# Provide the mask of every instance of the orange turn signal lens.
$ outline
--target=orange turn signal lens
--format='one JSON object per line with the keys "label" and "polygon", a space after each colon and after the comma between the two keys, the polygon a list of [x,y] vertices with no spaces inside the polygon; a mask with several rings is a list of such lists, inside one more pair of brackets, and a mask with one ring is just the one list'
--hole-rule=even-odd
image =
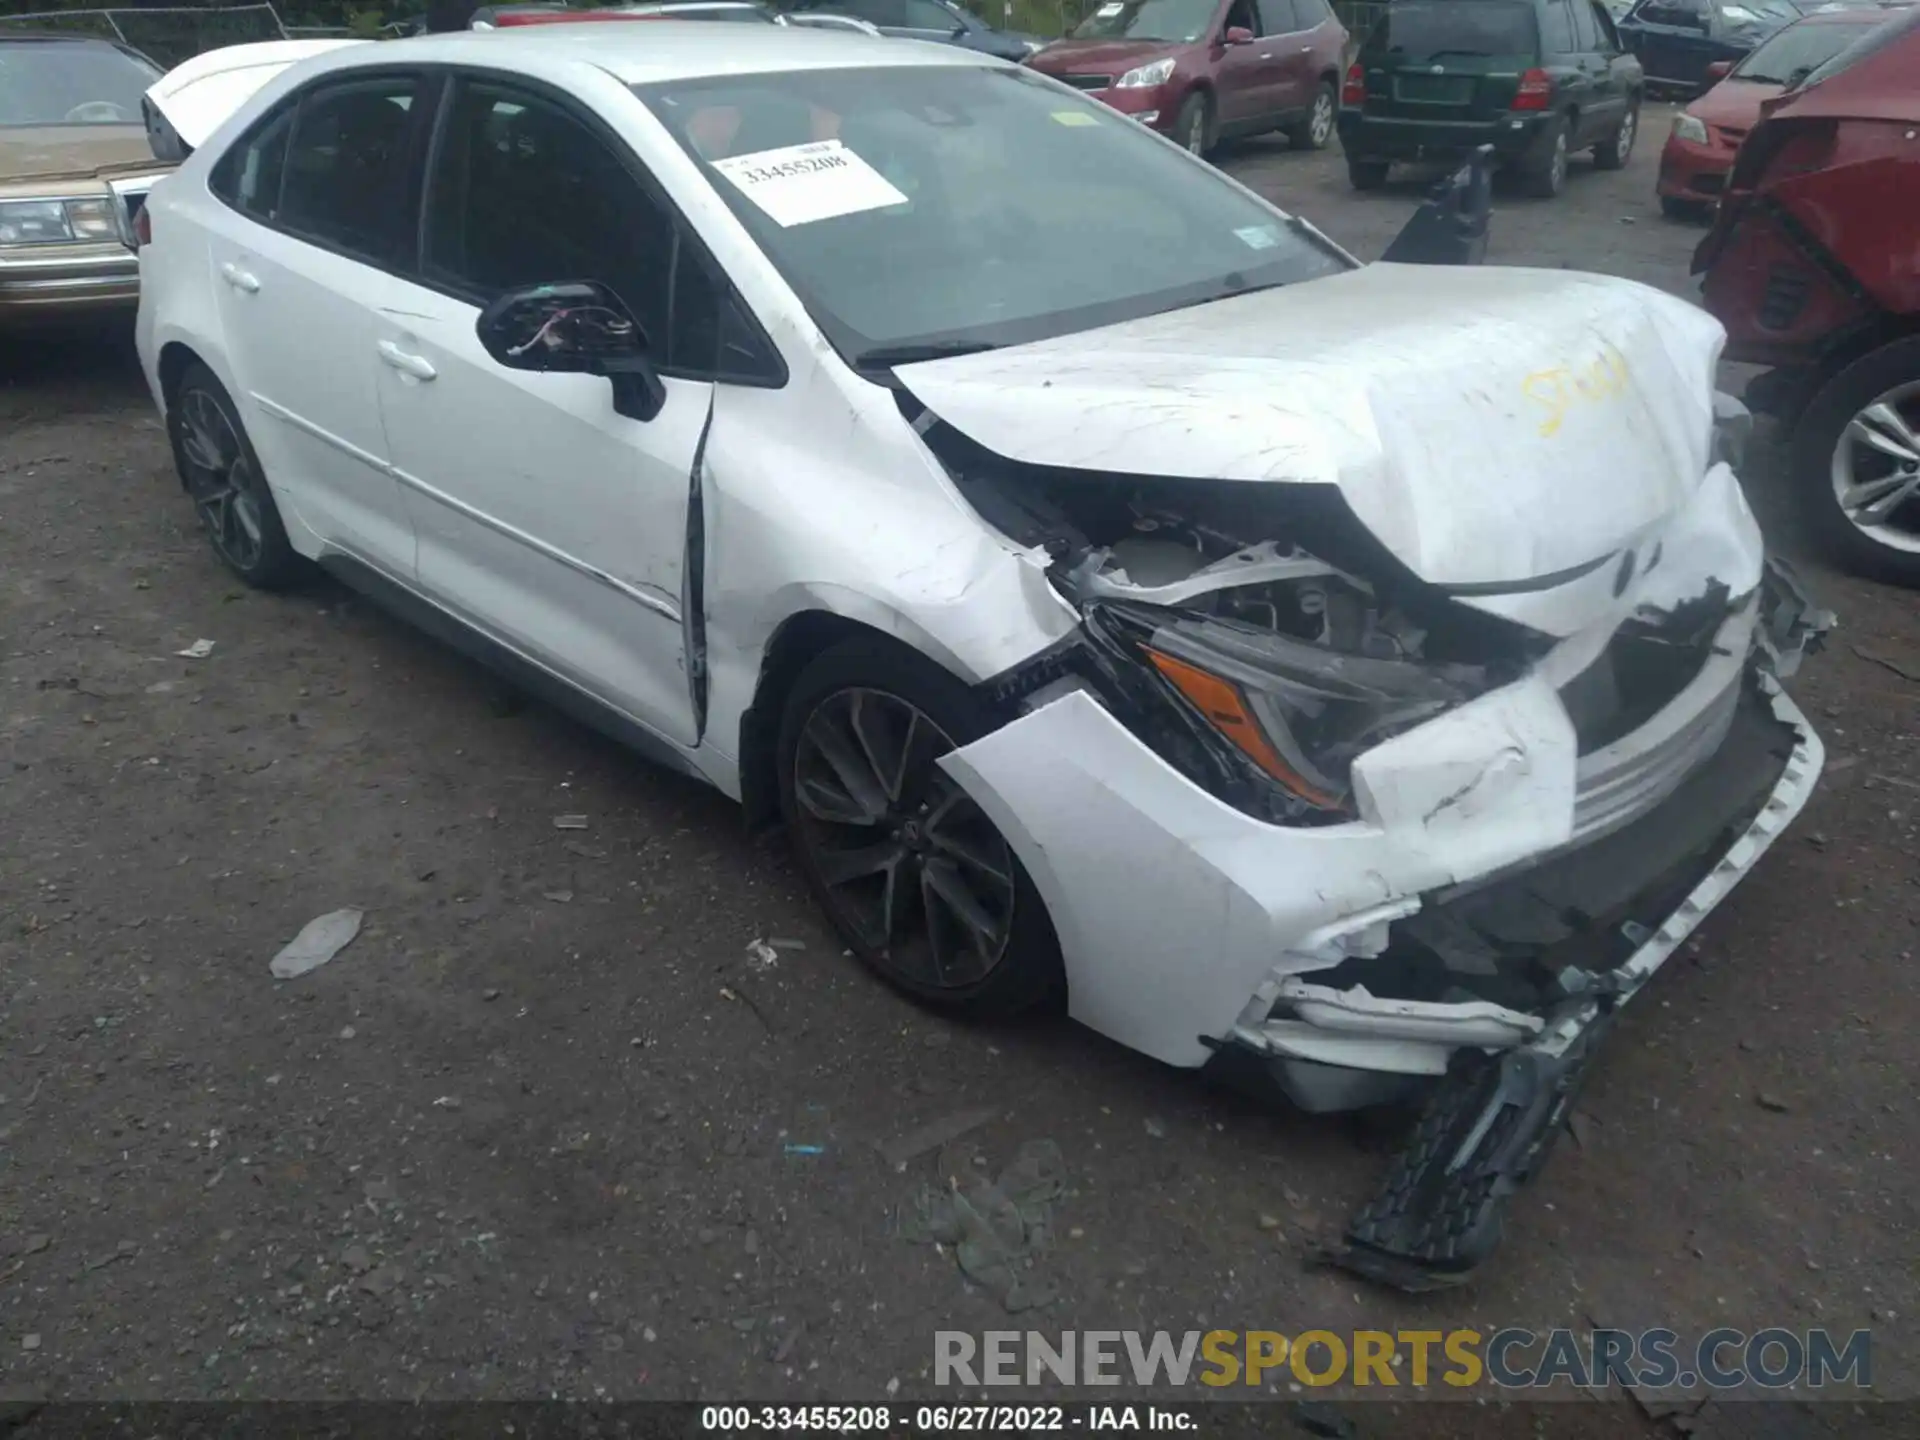
{"label": "orange turn signal lens", "polygon": [[1284,761],[1267,738],[1236,685],[1181,660],[1149,648],[1144,651],[1154,666],[1214,727],[1266,773],[1309,803],[1327,809],[1338,809],[1338,800],[1315,787]]}

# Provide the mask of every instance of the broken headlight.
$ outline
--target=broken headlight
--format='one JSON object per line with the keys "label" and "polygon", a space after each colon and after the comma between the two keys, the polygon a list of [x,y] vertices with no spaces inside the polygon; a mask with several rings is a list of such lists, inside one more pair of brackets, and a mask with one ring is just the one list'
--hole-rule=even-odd
{"label": "broken headlight", "polygon": [[1472,698],[1490,685],[1482,667],[1349,654],[1236,619],[1183,614],[1151,624],[1139,609],[1128,607],[1140,658],[1163,680],[1172,700],[1228,745],[1275,787],[1275,818],[1327,823],[1354,816],[1350,766],[1365,751]]}

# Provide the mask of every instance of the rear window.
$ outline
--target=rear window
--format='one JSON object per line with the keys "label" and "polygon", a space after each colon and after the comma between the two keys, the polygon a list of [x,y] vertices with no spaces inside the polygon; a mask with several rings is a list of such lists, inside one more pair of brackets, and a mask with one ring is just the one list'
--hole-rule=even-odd
{"label": "rear window", "polygon": [[1509,0],[1414,0],[1392,6],[1376,25],[1363,47],[1369,55],[1409,65],[1466,57],[1531,57],[1538,52],[1538,34],[1534,6]]}

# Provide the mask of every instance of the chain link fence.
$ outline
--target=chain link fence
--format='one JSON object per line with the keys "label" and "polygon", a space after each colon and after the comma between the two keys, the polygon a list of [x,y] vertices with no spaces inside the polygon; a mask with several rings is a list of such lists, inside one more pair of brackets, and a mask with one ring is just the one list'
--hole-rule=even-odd
{"label": "chain link fence", "polygon": [[163,68],[170,68],[193,56],[222,46],[331,32],[287,29],[273,4],[261,3],[226,7],[113,8],[36,12],[0,16],[0,37],[17,30],[118,40],[147,55]]}

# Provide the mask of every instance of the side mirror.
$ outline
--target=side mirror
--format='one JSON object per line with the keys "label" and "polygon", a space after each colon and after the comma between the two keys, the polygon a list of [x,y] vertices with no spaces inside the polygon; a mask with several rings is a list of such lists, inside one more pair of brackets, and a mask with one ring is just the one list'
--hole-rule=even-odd
{"label": "side mirror", "polygon": [[1465,166],[1437,186],[1381,257],[1384,262],[1419,264],[1476,265],[1483,262],[1488,242],[1494,151],[1491,145],[1483,145],[1475,151]]}
{"label": "side mirror", "polygon": [[647,339],[619,298],[607,287],[591,282],[565,282],[521,287],[499,296],[482,311],[476,323],[476,335],[492,359],[504,368],[535,372],[592,374],[607,377],[612,384],[615,412],[639,421],[650,421],[665,406],[666,390],[650,358]]}
{"label": "side mirror", "polygon": [[1706,67],[1705,76],[1706,84],[1710,86],[1727,77],[1731,70],[1733,62],[1724,60],[1713,62]]}
{"label": "side mirror", "polygon": [[1224,33],[1223,40],[1225,45],[1232,46],[1248,45],[1252,43],[1255,37],[1248,28],[1237,26],[1229,26]]}

